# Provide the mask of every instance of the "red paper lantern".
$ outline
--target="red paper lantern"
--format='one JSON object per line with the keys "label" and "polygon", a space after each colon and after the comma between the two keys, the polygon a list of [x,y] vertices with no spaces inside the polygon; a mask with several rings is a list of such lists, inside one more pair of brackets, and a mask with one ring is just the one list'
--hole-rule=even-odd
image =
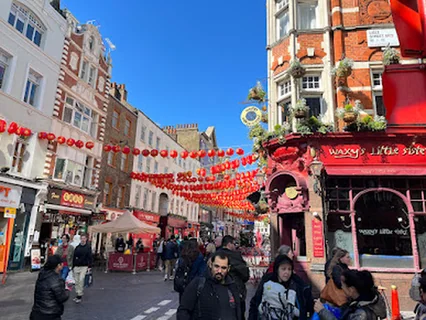
{"label": "red paper lantern", "polygon": [[122,153],[126,154],[126,155],[130,153],[131,151],[130,147],[127,146],[123,147],[122,152]]}
{"label": "red paper lantern", "polygon": [[47,137],[47,133],[45,132],[39,132],[38,134],[38,138],[41,139],[46,139]]}
{"label": "red paper lantern", "polygon": [[115,153],[117,153],[121,151],[121,147],[119,145],[115,145],[112,147],[112,151]]}
{"label": "red paper lantern", "polygon": [[152,149],[150,153],[152,157],[154,157],[158,156],[159,153],[158,150],[154,149]]}
{"label": "red paper lantern", "polygon": [[28,137],[31,136],[32,132],[29,128],[24,128],[21,133],[24,137]]}
{"label": "red paper lantern", "polygon": [[170,157],[175,158],[177,158],[178,154],[179,153],[175,150],[171,150],[173,151],[170,151]]}
{"label": "red paper lantern", "polygon": [[161,150],[160,152],[160,156],[164,158],[166,158],[168,155],[168,151],[166,150]]}
{"label": "red paper lantern", "polygon": [[135,148],[134,147],[132,152],[134,156],[136,156],[140,155],[141,151],[139,150],[141,149]]}
{"label": "red paper lantern", "polygon": [[19,126],[18,125],[16,122],[11,122],[9,126],[8,131],[9,134],[13,134],[17,131]]}
{"label": "red paper lantern", "polygon": [[236,154],[239,155],[244,155],[244,150],[241,148],[237,148],[236,150]]}
{"label": "red paper lantern", "polygon": [[234,154],[234,150],[232,148],[228,148],[226,152],[226,153],[228,156],[232,156]]}
{"label": "red paper lantern", "polygon": [[201,150],[198,152],[198,156],[201,158],[202,158],[206,157],[207,153],[205,150]]}
{"label": "red paper lantern", "polygon": [[5,120],[1,119],[0,120],[0,133],[2,133],[6,131],[7,123]]}
{"label": "red paper lantern", "polygon": [[226,174],[225,174],[223,178],[225,180],[229,180],[230,179],[230,175]]}
{"label": "red paper lantern", "polygon": [[224,157],[225,156],[225,152],[223,150],[219,150],[217,153],[219,157]]}
{"label": "red paper lantern", "polygon": [[105,152],[110,152],[112,150],[112,146],[110,145],[105,145],[104,144],[103,149]]}
{"label": "red paper lantern", "polygon": [[189,154],[188,151],[184,150],[186,151],[182,151],[181,154],[181,158],[186,159],[187,158]]}
{"label": "red paper lantern", "polygon": [[212,149],[213,150],[209,150],[208,152],[208,156],[211,157],[215,157],[216,153],[216,151]]}
{"label": "red paper lantern", "polygon": [[66,144],[67,142],[67,145],[71,147],[74,146],[75,142],[76,141],[72,138],[68,138],[70,139],[67,139]]}
{"label": "red paper lantern", "polygon": [[60,137],[56,138],[56,142],[57,140],[59,144],[63,144],[68,140],[64,138],[66,137],[58,136]]}
{"label": "red paper lantern", "polygon": [[84,142],[80,140],[77,140],[75,143],[75,144],[78,148],[82,148],[84,146]]}
{"label": "red paper lantern", "polygon": [[246,158],[242,158],[241,161],[242,165],[245,166],[247,165],[247,161]]}
{"label": "red paper lantern", "polygon": [[51,141],[55,140],[56,137],[55,134],[51,133],[48,133],[47,136],[47,140]]}
{"label": "red paper lantern", "polygon": [[198,154],[196,151],[191,151],[189,155],[192,159],[193,159],[197,158]]}
{"label": "red paper lantern", "polygon": [[145,148],[142,152],[142,154],[144,157],[148,157],[150,155],[150,151],[146,149]]}
{"label": "red paper lantern", "polygon": [[22,133],[24,128],[22,127],[18,127],[15,133],[16,135],[20,136],[24,135]]}
{"label": "red paper lantern", "polygon": [[95,144],[93,143],[95,142],[90,141],[86,142],[86,148],[90,150],[94,148]]}

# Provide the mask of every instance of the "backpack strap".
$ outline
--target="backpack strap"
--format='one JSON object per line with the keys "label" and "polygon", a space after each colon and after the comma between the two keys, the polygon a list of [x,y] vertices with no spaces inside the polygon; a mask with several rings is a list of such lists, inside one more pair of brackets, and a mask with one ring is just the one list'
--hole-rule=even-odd
{"label": "backpack strap", "polygon": [[204,288],[206,279],[205,277],[200,277],[198,281],[197,289],[196,293],[197,301],[198,317],[201,319],[201,307],[200,300],[199,298]]}

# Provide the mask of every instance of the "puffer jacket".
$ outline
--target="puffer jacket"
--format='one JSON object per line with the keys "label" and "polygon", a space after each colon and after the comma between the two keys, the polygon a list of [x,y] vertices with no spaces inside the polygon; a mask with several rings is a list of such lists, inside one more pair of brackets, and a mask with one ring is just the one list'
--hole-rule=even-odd
{"label": "puffer jacket", "polygon": [[69,292],[65,288],[65,281],[53,270],[48,270],[42,269],[37,279],[36,284],[34,295],[34,304],[32,308],[33,312],[40,314],[52,316],[56,316],[60,317],[64,311],[64,307],[63,303],[69,298]]}
{"label": "puffer jacket", "polygon": [[[357,300],[353,301],[342,307],[342,316],[340,320],[371,320],[384,319],[387,315],[385,302],[382,297],[377,293],[372,299],[365,299],[361,297]],[[337,319],[332,312],[326,309],[324,309],[319,312],[319,316],[321,320],[337,320]]]}

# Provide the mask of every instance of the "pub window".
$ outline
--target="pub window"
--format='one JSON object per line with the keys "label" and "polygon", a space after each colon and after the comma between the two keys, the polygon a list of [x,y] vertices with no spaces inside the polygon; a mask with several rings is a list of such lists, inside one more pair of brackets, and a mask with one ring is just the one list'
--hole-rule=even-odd
{"label": "pub window", "polygon": [[286,97],[291,94],[291,80],[289,79],[287,79],[278,84],[278,99],[280,99]]}
{"label": "pub window", "polygon": [[382,71],[380,70],[372,70],[371,75],[372,90],[373,96],[373,105],[375,110],[375,114],[379,116],[386,116],[386,109],[383,102],[383,96],[382,92],[383,88],[382,83]]}
{"label": "pub window", "polygon": [[59,180],[76,186],[81,187],[83,183],[84,176],[85,166],[68,159],[58,158],[57,157],[56,161],[53,179]]}
{"label": "pub window", "polygon": [[282,5],[280,9],[276,14],[276,36],[277,34],[276,40],[279,40],[284,37],[288,35],[290,29],[289,14],[288,0],[282,0],[277,2]]}
{"label": "pub window", "polygon": [[414,218],[417,245],[419,254],[420,261],[420,265],[422,269],[426,268],[426,216],[422,215],[416,215]]}
{"label": "pub window", "polygon": [[351,218],[349,214],[329,214],[327,217],[327,228],[328,252],[328,256],[331,257],[331,252],[333,248],[338,247],[348,251],[353,259],[354,254],[353,241],[351,226]]}
{"label": "pub window", "polygon": [[278,106],[279,110],[278,114],[279,118],[279,123],[282,124],[288,120],[289,113],[290,111],[291,102],[290,98],[279,103]]}
{"label": "pub window", "polygon": [[308,30],[318,28],[318,5],[317,1],[301,1],[296,5],[298,6],[297,10],[298,28],[301,30]]}
{"label": "pub window", "polygon": [[309,107],[309,116],[313,116],[317,117],[321,115],[322,113],[322,98],[320,97],[305,97],[306,103]]}

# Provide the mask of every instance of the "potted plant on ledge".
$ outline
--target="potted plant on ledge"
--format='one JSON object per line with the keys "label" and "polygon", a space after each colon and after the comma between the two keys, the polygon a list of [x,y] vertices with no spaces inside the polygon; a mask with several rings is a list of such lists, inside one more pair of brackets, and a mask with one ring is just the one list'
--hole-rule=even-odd
{"label": "potted plant on ledge", "polygon": [[339,78],[345,78],[349,77],[352,73],[352,69],[354,62],[352,59],[348,58],[345,57],[345,58],[339,61],[337,67],[334,67],[332,70],[332,74],[338,77]]}
{"label": "potted plant on ledge", "polygon": [[290,107],[290,111],[291,115],[295,117],[297,119],[302,119],[307,117],[309,111],[309,107],[306,103],[306,100],[302,98],[297,101],[295,105]]}
{"label": "potted plant on ledge", "polygon": [[289,68],[289,72],[295,79],[300,78],[304,76],[306,72],[305,68],[303,66],[298,59],[296,59],[292,61]]}
{"label": "potted plant on ledge", "polygon": [[260,82],[258,81],[255,87],[251,88],[249,91],[249,93],[247,99],[250,100],[256,100],[262,102],[264,102],[265,101],[266,93],[263,88]]}
{"label": "potted plant on ledge", "polygon": [[348,103],[343,108],[339,108],[336,113],[338,118],[343,120],[345,123],[349,124],[354,122],[357,120],[359,113],[360,110],[358,106],[355,106],[355,107]]}
{"label": "potted plant on ledge", "polygon": [[387,46],[383,52],[383,63],[384,65],[399,64],[400,60],[400,57],[398,52],[396,49],[392,48],[389,46]]}

